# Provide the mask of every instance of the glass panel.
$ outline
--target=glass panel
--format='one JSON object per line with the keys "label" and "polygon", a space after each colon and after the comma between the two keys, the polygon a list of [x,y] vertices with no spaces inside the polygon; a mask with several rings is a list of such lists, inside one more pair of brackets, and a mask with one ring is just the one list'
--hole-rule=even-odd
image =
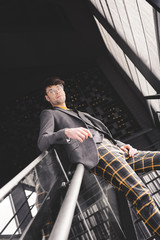
{"label": "glass panel", "polygon": [[105,43],[108,48],[108,49],[112,55],[113,56],[117,59],[116,60],[126,72],[131,79],[132,77],[130,73],[130,69],[128,68],[128,64],[126,60],[126,57],[121,49],[115,42],[103,27],[98,21],[95,17],[98,27],[99,25],[99,28]]}
{"label": "glass panel", "polygon": [[[118,22],[118,20],[116,21],[117,17],[116,19],[114,16],[113,14],[112,17],[116,27],[116,30],[121,37],[127,42],[131,49],[135,50],[135,44],[133,36],[132,31],[128,17],[128,14],[125,5],[123,1],[117,1],[115,0],[115,3],[117,7],[118,5],[117,13],[119,16],[119,20],[120,18],[121,26]],[[110,9],[112,9],[112,1],[109,1]],[[123,28],[123,32],[122,30]]]}
{"label": "glass panel", "polygon": [[[4,201],[0,203],[0,231],[1,232],[6,225],[13,216],[13,213],[10,200],[9,197],[7,197],[3,200]],[[7,235],[9,234],[13,234],[16,229],[17,229],[15,219],[13,219],[8,226],[4,231],[2,234],[2,235],[6,234]]]}
{"label": "glass panel", "polygon": [[105,13],[106,18],[113,28],[115,28],[115,27],[112,17],[111,13],[109,8],[108,1],[104,0],[102,0],[100,1],[102,6],[103,6],[103,9]]}
{"label": "glass panel", "polygon": [[[136,1],[125,1],[125,3],[124,3],[128,19],[130,26],[130,28],[132,32],[133,38],[135,43],[134,50],[141,59],[148,65],[148,55],[147,51],[145,38],[144,34],[143,27],[137,6]],[[126,31],[127,31],[126,27],[125,30]]]}
{"label": "glass panel", "polygon": [[143,23],[147,44],[148,46],[149,54],[151,62],[151,69],[156,76],[159,77],[160,77],[159,63],[158,50],[156,41],[155,28],[154,21],[153,10],[151,6],[145,1],[137,0],[139,8],[139,9]]}
{"label": "glass panel", "polygon": [[[25,192],[26,196],[30,198],[28,198],[28,202],[29,206],[35,205],[36,202],[36,193],[35,192],[33,193],[31,191],[25,190]],[[31,210],[32,217],[33,217],[37,214],[37,210],[36,206],[34,206]],[[32,193],[33,194],[29,197],[29,195]]]}

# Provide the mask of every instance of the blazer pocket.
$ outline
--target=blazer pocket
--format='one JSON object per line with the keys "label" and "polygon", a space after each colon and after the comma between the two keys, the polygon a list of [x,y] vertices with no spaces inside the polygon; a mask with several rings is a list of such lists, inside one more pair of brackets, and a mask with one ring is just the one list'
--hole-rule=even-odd
{"label": "blazer pocket", "polygon": [[67,149],[69,153],[69,160],[71,160],[72,153],[75,152],[76,149],[79,148],[80,144],[81,144],[78,140],[72,139],[68,146],[66,147],[69,149]]}
{"label": "blazer pocket", "polygon": [[71,139],[71,142],[69,142],[70,148],[73,150],[78,147],[79,147],[80,143],[79,141],[75,139]]}

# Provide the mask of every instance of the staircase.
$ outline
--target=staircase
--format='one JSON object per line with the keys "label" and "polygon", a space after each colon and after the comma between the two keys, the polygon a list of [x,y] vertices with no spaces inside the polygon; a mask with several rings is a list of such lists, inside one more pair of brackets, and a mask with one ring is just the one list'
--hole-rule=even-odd
{"label": "staircase", "polygon": [[[54,240],[78,240],[82,239],[87,240],[135,240],[156,239],[146,228],[142,222],[135,215],[134,210],[123,197],[118,195],[114,188],[102,179],[91,174],[84,169],[83,165],[79,164],[72,172],[66,173],[59,158],[55,149],[43,153],[30,164],[21,172],[0,190],[0,240],[18,240],[39,240],[44,239],[43,236],[49,234],[45,239]],[[160,176],[159,171],[154,171],[141,176],[142,180],[147,184],[151,191],[158,207],[160,206],[159,194],[160,184]],[[125,211],[125,220],[121,215],[119,209],[119,203],[123,201],[122,209]],[[49,222],[52,223],[47,233],[43,231],[45,224]],[[41,192],[38,192],[39,186],[41,187]],[[3,209],[3,216],[1,212]]]}

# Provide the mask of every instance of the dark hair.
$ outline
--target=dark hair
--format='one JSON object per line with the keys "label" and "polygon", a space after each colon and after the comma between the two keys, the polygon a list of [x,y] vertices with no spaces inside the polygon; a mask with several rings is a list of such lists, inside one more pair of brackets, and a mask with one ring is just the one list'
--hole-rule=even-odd
{"label": "dark hair", "polygon": [[55,77],[49,77],[45,80],[44,87],[44,92],[46,95],[46,88],[51,86],[54,85],[64,85],[65,84],[63,80],[62,81],[59,77],[53,76]]}

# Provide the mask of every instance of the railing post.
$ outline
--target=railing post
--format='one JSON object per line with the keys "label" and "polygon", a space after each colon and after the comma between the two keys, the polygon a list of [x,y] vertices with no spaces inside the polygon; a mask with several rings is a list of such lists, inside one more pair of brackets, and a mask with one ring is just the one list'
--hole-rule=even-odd
{"label": "railing post", "polygon": [[70,230],[73,218],[76,205],[78,196],[79,194],[80,188],[84,173],[84,167],[83,165],[79,163],[77,166],[70,185],[67,192],[61,208],[56,221],[52,230],[49,240],[67,240]]}

